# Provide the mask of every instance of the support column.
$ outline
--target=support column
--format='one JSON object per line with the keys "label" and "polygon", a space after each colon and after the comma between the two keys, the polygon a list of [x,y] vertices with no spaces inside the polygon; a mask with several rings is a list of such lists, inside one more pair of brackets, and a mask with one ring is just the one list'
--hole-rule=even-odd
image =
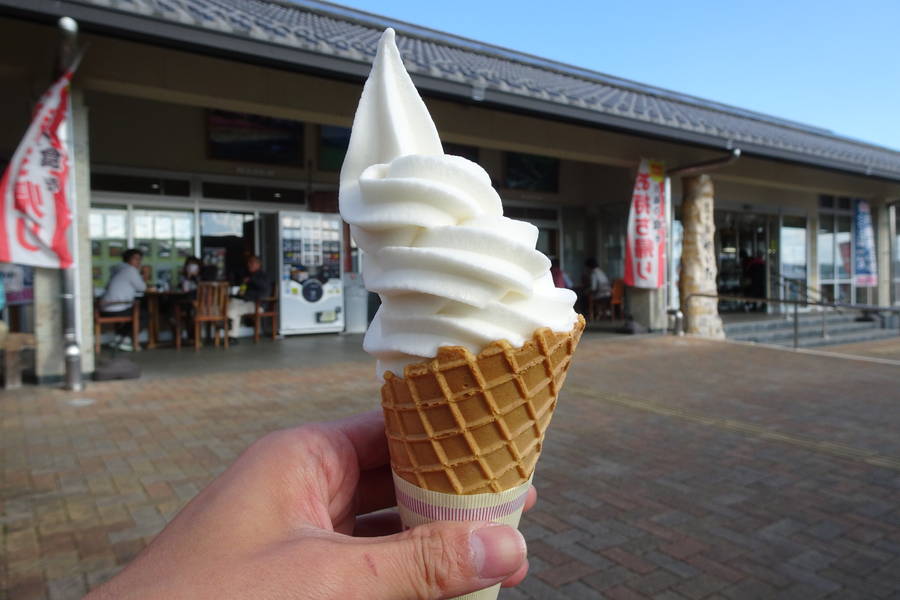
{"label": "support column", "polygon": [[75,201],[77,205],[77,221],[72,224],[77,236],[79,269],[77,287],[79,297],[78,310],[78,337],[82,360],[82,373],[88,377],[94,370],[95,363],[93,331],[93,286],[90,226],[90,167],[88,109],[84,102],[84,92],[78,87],[73,86],[72,98],[73,146],[73,159],[75,179]]}
{"label": "support column", "polygon": [[876,258],[878,281],[876,296],[873,300],[875,304],[888,307],[891,303],[891,224],[890,220],[891,214],[891,206],[886,202],[881,202],[874,209],[874,224],[876,243]]}
{"label": "support column", "polygon": [[626,287],[627,299],[627,310],[636,323],[640,325],[642,330],[646,330],[650,332],[662,332],[666,330],[667,322],[665,287],[657,289],[646,289]]}
{"label": "support column", "polygon": [[682,218],[684,231],[679,284],[679,294],[686,325],[686,333],[720,339],[725,337],[715,298],[694,297],[686,304],[685,299],[691,294],[700,293],[717,295],[717,267],[714,238],[714,187],[711,177],[706,174],[682,178],[683,193]]}
{"label": "support column", "polygon": [[42,384],[58,383],[62,381],[64,372],[63,316],[62,312],[63,306],[61,296],[62,291],[61,284],[62,279],[58,269],[36,268],[34,275],[34,329],[36,342],[35,357],[35,371],[38,382]]}
{"label": "support column", "polygon": [[[75,179],[75,205],[76,219],[71,225],[74,239],[78,245],[76,254],[79,268],[77,284],[78,301],[77,308],[78,327],[77,332],[82,359],[82,372],[89,375],[94,369],[93,338],[92,275],[89,221],[90,205],[88,121],[82,91],[75,89],[72,95],[72,112],[74,139],[73,171]],[[34,291],[34,328],[36,341],[35,360],[35,373],[39,384],[54,384],[63,381],[65,370],[64,322],[62,292],[63,273],[57,269],[36,268],[35,272]]]}

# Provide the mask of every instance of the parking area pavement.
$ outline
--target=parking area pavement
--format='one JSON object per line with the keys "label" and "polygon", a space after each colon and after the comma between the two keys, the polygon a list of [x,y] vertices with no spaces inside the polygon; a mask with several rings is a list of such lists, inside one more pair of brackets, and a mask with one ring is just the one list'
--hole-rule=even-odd
{"label": "parking area pavement", "polygon": [[[536,473],[539,503],[523,520],[522,529],[529,544],[530,575],[520,587],[502,592],[501,598],[650,598],[663,600],[713,598],[898,598],[900,589],[900,366],[689,338],[660,337],[612,338],[589,333],[585,336],[568,379]],[[80,598],[87,589],[112,576],[139,551],[189,499],[257,437],[287,425],[334,418],[378,406],[378,386],[371,361],[347,337],[320,337],[259,345],[248,368],[223,367],[213,354],[187,352],[143,356],[150,376],[134,381],[94,384],[80,395],[47,388],[30,388],[0,395],[0,599]],[[165,360],[177,362],[166,375]],[[253,345],[239,348],[250,357]],[[256,353],[274,352],[268,361]]]}

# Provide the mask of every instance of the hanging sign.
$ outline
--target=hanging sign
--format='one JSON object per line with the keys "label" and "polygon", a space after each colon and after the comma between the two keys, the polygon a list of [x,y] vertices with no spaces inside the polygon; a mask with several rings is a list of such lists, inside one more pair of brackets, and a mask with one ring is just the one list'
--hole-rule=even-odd
{"label": "hanging sign", "polygon": [[32,121],[0,181],[0,261],[38,267],[65,268],[72,266],[72,256],[69,245],[68,232],[71,222],[69,189],[70,159],[66,141],[66,126],[68,114],[70,84],[73,73],[72,68],[58,79],[40,99],[34,111]]}
{"label": "hanging sign", "polygon": [[866,201],[856,200],[854,209],[855,229],[855,265],[854,273],[855,285],[859,287],[874,287],[878,285],[876,255],[874,233],[870,206]]}
{"label": "hanging sign", "polygon": [[625,284],[633,287],[655,289],[664,286],[666,265],[666,215],[665,164],[660,161],[642,159],[638,172],[632,195],[628,221],[625,260]]}

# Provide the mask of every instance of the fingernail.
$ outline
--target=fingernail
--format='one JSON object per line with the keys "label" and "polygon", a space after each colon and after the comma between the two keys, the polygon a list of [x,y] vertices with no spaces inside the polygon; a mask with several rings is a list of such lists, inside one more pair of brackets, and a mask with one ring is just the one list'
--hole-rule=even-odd
{"label": "fingernail", "polygon": [[520,567],[527,553],[525,540],[517,530],[509,526],[493,524],[474,531],[471,537],[471,546],[475,563],[479,576],[484,579],[494,579],[508,575]]}

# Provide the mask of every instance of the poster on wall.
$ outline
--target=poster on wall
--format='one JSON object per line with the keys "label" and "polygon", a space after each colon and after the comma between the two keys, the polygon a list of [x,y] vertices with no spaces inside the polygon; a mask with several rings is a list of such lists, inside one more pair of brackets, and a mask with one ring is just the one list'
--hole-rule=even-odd
{"label": "poster on wall", "polygon": [[878,285],[874,233],[870,206],[866,201],[857,200],[854,207],[855,235],[854,245],[855,255],[855,263],[854,278],[856,287],[874,287]]}
{"label": "poster on wall", "polygon": [[666,265],[666,213],[665,166],[662,161],[642,159],[640,164],[633,191],[629,213],[626,243],[624,280],[627,285],[640,288],[655,289],[664,286]]}
{"label": "poster on wall", "polygon": [[33,288],[34,282],[34,269],[29,266],[7,263],[0,263],[0,274],[5,290],[7,304],[11,306],[30,304],[33,302],[34,294]]}

